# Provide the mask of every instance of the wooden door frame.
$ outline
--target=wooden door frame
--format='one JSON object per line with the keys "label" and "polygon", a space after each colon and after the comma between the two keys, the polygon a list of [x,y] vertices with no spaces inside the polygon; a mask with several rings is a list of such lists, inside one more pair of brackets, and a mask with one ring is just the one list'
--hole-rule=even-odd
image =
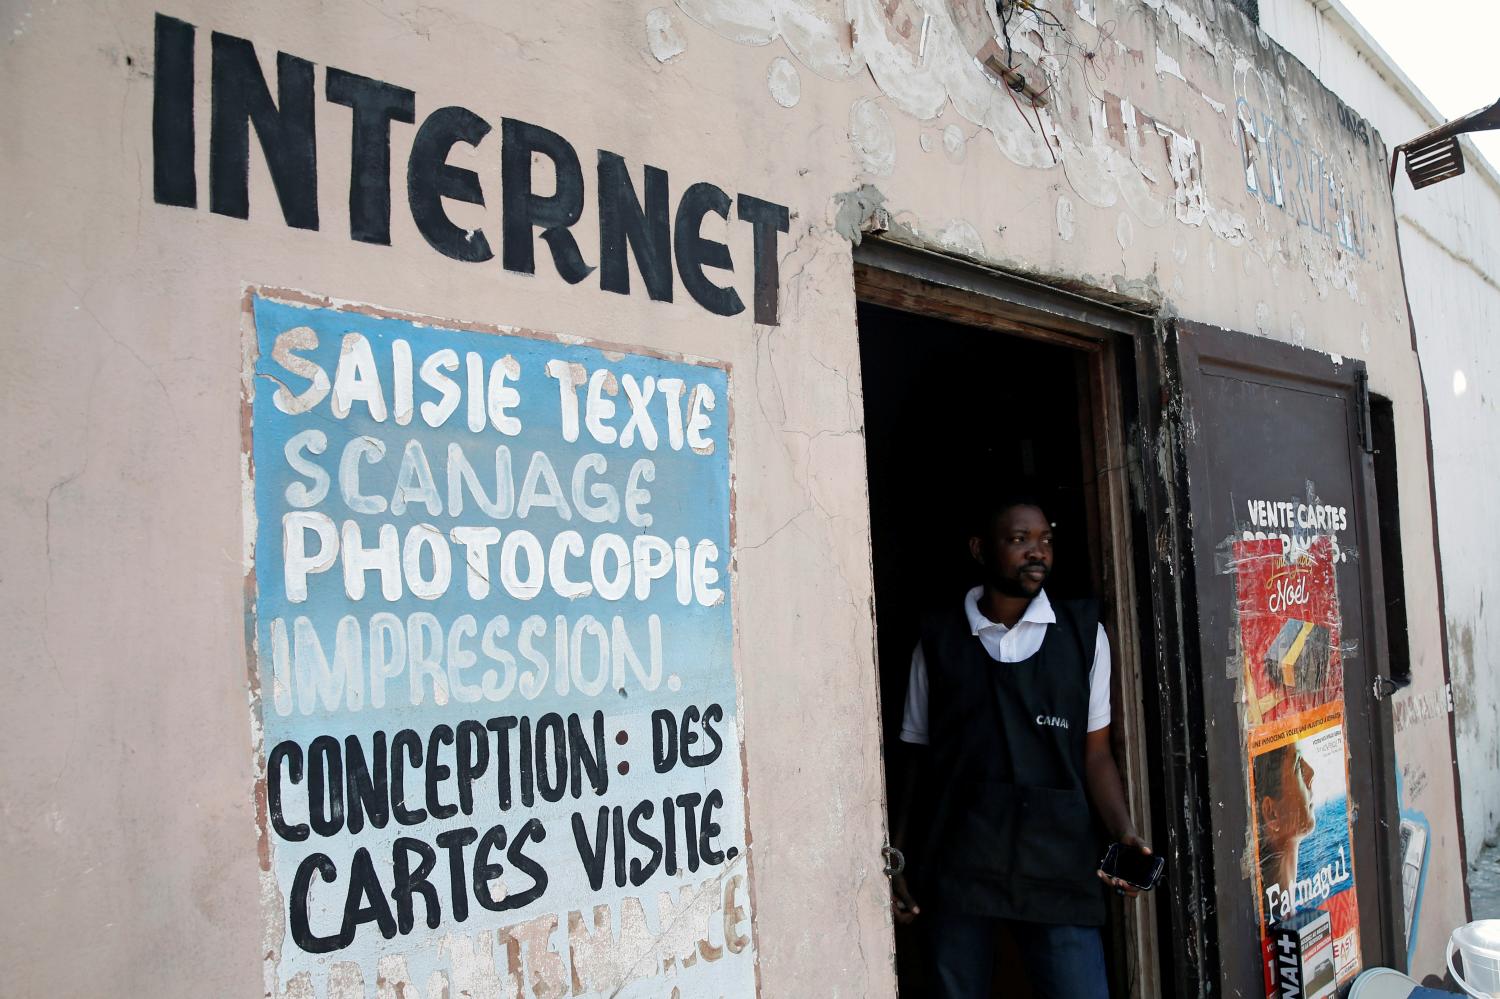
{"label": "wooden door frame", "polygon": [[[1160,618],[1141,611],[1157,602],[1136,584],[1140,558],[1133,538],[1146,536],[1140,507],[1132,502],[1131,470],[1138,456],[1128,429],[1138,422],[1128,417],[1124,388],[1130,389],[1142,342],[1151,341],[1154,324],[1150,316],[922,249],[868,237],[854,251],[855,292],[857,301],[1067,348],[1077,357],[1084,372],[1080,419],[1089,432],[1084,443],[1098,472],[1087,500],[1096,530],[1103,588],[1115,613],[1110,623],[1114,664],[1123,692],[1116,709],[1115,751],[1125,777],[1131,810],[1147,840],[1158,844],[1182,839],[1170,831],[1176,821],[1158,822],[1165,798],[1153,797],[1152,771],[1161,764],[1149,734],[1157,730],[1145,704],[1144,689],[1158,685],[1158,665],[1145,651],[1157,644],[1143,634],[1142,621]],[[1127,939],[1134,944],[1127,963],[1134,968],[1129,996],[1142,999],[1163,995],[1163,964],[1173,948],[1159,934],[1161,893],[1147,893],[1124,911]],[[1196,986],[1182,995],[1198,995]]]}
{"label": "wooden door frame", "polygon": [[1182,401],[1176,339],[1170,321],[1157,320],[1151,335],[1136,340],[1134,380],[1137,396],[1133,442],[1139,453],[1138,525],[1152,542],[1136,547],[1137,578],[1146,581],[1141,611],[1152,624],[1142,635],[1146,655],[1155,663],[1154,775],[1164,807],[1165,852],[1173,879],[1164,898],[1173,939],[1163,943],[1165,996],[1192,997],[1219,994],[1221,989],[1217,926],[1214,914],[1215,884],[1202,681],[1203,674],[1198,636],[1197,585],[1192,556],[1192,521],[1187,504],[1189,477],[1183,446]]}

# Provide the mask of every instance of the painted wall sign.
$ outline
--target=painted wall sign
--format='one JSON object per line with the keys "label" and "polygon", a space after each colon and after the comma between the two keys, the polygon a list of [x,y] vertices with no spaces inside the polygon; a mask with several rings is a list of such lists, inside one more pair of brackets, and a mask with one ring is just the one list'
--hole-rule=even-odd
{"label": "painted wall sign", "polygon": [[[586,262],[572,231],[585,215],[588,185],[578,153],[566,138],[541,126],[508,117],[499,122],[499,176],[487,176],[446,162],[455,145],[479,146],[495,130],[492,123],[467,107],[447,106],[429,110],[417,126],[404,169],[406,201],[413,223],[432,248],[454,260],[477,263],[493,260],[497,246],[505,270],[534,274],[539,236],[561,278],[576,285],[597,271],[601,290],[630,294],[632,257],[651,300],[674,301],[674,273],[693,300],[711,313],[730,317],[745,310],[745,300],[729,279],[735,267],[729,246],[703,233],[710,216],[747,223],[753,230],[753,321],[777,326],[779,279],[778,236],[789,231],[789,208],[742,192],[735,199],[713,183],[701,181],[673,189],[667,170],[646,164],[638,187],[623,156],[599,149],[593,183],[599,254],[597,265]],[[210,40],[209,210],[239,219],[249,218],[250,135],[255,134],[287,226],[319,230],[316,64],[306,59],[278,51],[274,99],[252,42],[214,31]],[[391,129],[417,123],[417,99],[413,90],[329,66],[322,75],[325,101],[349,109],[352,148],[348,195],[350,238],[361,243],[391,244]],[[156,15],[153,114],[153,192],[157,204],[198,207],[197,132],[194,110],[197,28],[187,21]],[[444,206],[445,199],[481,206],[500,201],[500,232],[454,223]],[[543,181],[534,185],[535,160],[548,160]]]}
{"label": "painted wall sign", "polygon": [[605,350],[513,330],[478,330],[256,294],[251,296],[246,391],[253,554],[248,578],[266,947],[265,995],[346,999],[357,996],[747,996],[755,994],[740,731],[729,606],[731,527],[727,371],[718,366]]}

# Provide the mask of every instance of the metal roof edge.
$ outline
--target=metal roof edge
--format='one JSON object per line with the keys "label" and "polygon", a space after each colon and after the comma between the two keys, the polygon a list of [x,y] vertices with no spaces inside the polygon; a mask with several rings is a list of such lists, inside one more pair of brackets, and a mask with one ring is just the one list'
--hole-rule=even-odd
{"label": "metal roof edge", "polygon": [[[1401,67],[1340,0],[1308,0],[1308,4],[1349,40],[1356,52],[1367,57],[1379,77],[1385,78],[1397,92],[1429,126],[1436,127],[1448,120],[1412,80]],[[1496,192],[1500,194],[1500,173],[1467,136],[1459,136],[1464,145],[1464,160],[1479,168]],[[1386,140],[1392,150],[1400,143],[1417,137],[1413,135],[1397,138],[1387,135]]]}
{"label": "metal roof edge", "polygon": [[[1433,128],[1447,121],[1442,114],[1340,0],[1307,0],[1311,7],[1344,35],[1356,51],[1368,58],[1378,75],[1388,80],[1399,95]],[[1467,164],[1478,167],[1496,193],[1500,195],[1500,173],[1466,136],[1461,136]],[[1393,150],[1397,144],[1415,137],[1411,136],[1400,139],[1387,136],[1388,148]]]}

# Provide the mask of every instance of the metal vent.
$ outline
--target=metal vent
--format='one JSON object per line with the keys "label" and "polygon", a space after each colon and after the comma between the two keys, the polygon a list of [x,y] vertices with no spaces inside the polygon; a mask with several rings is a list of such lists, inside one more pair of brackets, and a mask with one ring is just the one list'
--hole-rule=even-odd
{"label": "metal vent", "polygon": [[1458,137],[1466,133],[1500,128],[1500,100],[1493,105],[1478,110],[1437,127],[1410,141],[1397,146],[1393,152],[1389,174],[1390,183],[1393,187],[1397,163],[1403,151],[1407,157],[1407,172],[1414,189],[1419,189],[1465,173],[1465,164]]}
{"label": "metal vent", "polygon": [[1408,146],[1406,150],[1406,171],[1414,189],[1420,189],[1448,178],[1465,173],[1465,163],[1457,137],[1453,136],[1427,145],[1414,147]]}

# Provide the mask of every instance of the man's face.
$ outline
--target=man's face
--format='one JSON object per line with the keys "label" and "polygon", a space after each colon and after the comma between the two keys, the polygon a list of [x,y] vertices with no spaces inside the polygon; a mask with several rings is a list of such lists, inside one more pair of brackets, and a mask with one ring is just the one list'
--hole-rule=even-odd
{"label": "man's face", "polygon": [[1041,589],[1050,572],[1053,560],[1051,527],[1042,511],[1034,506],[1015,506],[996,515],[989,535],[970,538],[971,554],[984,568],[986,582],[1006,596],[1034,597]]}

